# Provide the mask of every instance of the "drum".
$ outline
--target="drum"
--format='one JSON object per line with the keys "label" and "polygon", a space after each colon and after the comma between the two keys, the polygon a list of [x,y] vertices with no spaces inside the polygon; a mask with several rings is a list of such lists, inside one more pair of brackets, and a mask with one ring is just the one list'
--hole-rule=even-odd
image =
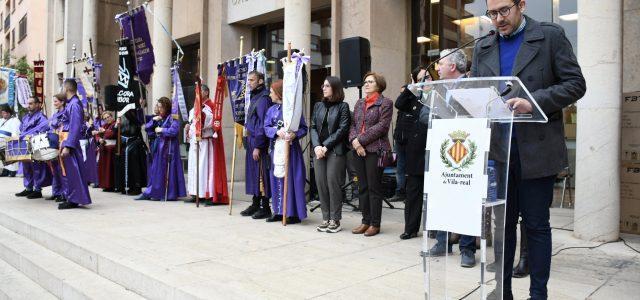
{"label": "drum", "polygon": [[0,163],[1,161],[3,165],[6,164],[7,164],[5,160],[5,154],[7,142],[6,138],[0,137]]}
{"label": "drum", "polygon": [[5,158],[6,162],[10,163],[14,162],[31,161],[31,154],[29,150],[29,146],[27,140],[16,138],[12,138],[7,141],[7,145],[5,151]]}
{"label": "drum", "polygon": [[53,133],[44,133],[32,136],[29,141],[30,147],[32,154],[32,159],[38,161],[48,161],[53,160],[58,158],[59,152],[59,139],[57,134]]}

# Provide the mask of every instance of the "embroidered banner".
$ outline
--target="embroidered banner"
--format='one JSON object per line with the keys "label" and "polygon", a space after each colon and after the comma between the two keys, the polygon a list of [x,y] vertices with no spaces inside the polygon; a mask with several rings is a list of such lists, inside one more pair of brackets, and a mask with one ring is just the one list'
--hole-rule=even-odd
{"label": "embroidered banner", "polygon": [[7,104],[11,107],[14,107],[15,91],[15,70],[8,68],[0,67],[0,104]]}
{"label": "embroidered banner", "polygon": [[124,36],[133,41],[134,45],[136,60],[136,66],[137,74],[141,81],[146,85],[150,83],[152,73],[155,61],[154,55],[145,12],[142,6],[132,10],[130,14],[128,13],[121,14],[116,16],[123,31]]}

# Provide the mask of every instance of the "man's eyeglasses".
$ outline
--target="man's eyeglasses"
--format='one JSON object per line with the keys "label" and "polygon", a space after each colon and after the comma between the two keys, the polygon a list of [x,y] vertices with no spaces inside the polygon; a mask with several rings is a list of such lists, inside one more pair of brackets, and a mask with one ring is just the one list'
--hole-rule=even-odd
{"label": "man's eyeglasses", "polygon": [[496,20],[498,16],[498,14],[503,17],[507,17],[510,13],[510,11],[512,8],[520,3],[520,0],[516,0],[513,5],[506,7],[501,8],[498,10],[487,10],[485,14],[488,17],[494,20]]}

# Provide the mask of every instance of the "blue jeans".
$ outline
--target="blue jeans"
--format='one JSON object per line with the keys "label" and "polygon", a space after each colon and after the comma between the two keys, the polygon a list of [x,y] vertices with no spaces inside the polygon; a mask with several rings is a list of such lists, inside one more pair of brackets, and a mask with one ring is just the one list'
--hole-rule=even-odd
{"label": "blue jeans", "polygon": [[396,181],[397,185],[395,195],[407,193],[405,187],[406,185],[406,154],[405,145],[401,145],[396,143],[395,145],[396,157]]}
{"label": "blue jeans", "polygon": [[[476,253],[475,236],[461,235],[459,242],[459,249],[462,253],[463,250],[468,250],[473,252],[471,253]],[[436,235],[437,244],[440,245],[447,245],[446,242],[447,236],[446,231],[438,231]]]}
{"label": "blue jeans", "polygon": [[555,176],[531,179],[521,179],[521,170],[518,147],[514,144],[511,148],[511,156],[509,170],[508,191],[505,226],[504,281],[503,289],[504,295],[511,294],[511,283],[517,236],[516,230],[519,216],[522,216],[527,236],[530,273],[530,295],[532,299],[547,299],[547,284],[550,274],[552,243],[549,207],[553,199],[553,192]]}

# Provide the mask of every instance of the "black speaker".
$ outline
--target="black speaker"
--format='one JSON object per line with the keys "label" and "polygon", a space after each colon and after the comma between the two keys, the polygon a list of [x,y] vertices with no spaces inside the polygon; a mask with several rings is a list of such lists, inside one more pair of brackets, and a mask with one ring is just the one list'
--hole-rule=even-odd
{"label": "black speaker", "polygon": [[344,86],[347,87],[357,87],[363,85],[363,78],[365,74],[371,70],[371,63],[370,44],[368,39],[361,37],[350,37],[352,38],[341,39],[339,42],[339,53],[340,73],[340,77]]}

